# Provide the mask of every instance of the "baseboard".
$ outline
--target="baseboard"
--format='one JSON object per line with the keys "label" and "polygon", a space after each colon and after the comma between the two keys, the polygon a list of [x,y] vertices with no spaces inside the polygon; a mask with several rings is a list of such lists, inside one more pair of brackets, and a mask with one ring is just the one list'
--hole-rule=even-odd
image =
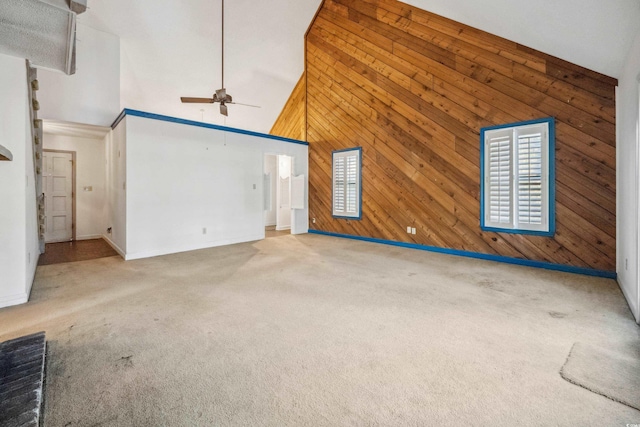
{"label": "baseboard", "polygon": [[617,280],[620,288],[637,323],[640,324],[640,308],[637,301],[635,301],[629,293],[628,288],[623,281],[623,277],[619,274]]}
{"label": "baseboard", "polygon": [[281,227],[277,227],[276,225],[276,231],[281,231],[290,230],[291,228],[291,226]]}
{"label": "baseboard", "polygon": [[278,225],[274,222],[272,223],[265,223],[265,227],[275,226]]}
{"label": "baseboard", "polygon": [[97,234],[93,235],[87,235],[76,237],[76,239],[77,241],[82,240],[90,240],[103,238],[103,235],[101,234]]}
{"label": "baseboard", "polygon": [[401,242],[374,238],[351,235],[328,232],[310,229],[308,233],[370,242],[413,249],[445,254],[485,260],[544,269],[612,279],[617,279],[617,273],[614,271],[599,270],[553,263],[515,258],[451,249]]}
{"label": "baseboard", "polygon": [[297,230],[295,233],[293,230],[293,228],[291,228],[291,234],[294,235],[305,234],[309,233],[309,229],[307,228],[301,230]]}
{"label": "baseboard", "polygon": [[27,287],[26,291],[27,301],[30,299],[30,295],[35,279],[38,264],[39,258],[42,254],[38,253],[38,257],[35,261],[34,265],[33,266],[33,270],[31,274],[30,280],[27,280]]}
{"label": "baseboard", "polygon": [[127,253],[124,257],[127,261],[146,258],[185,252],[235,244],[244,243],[254,241],[262,240],[266,237],[263,231],[262,234],[257,234],[236,238],[205,242],[198,244],[187,244],[179,246],[175,246],[168,248],[163,248],[137,252],[133,253]]}
{"label": "baseboard", "polygon": [[102,237],[122,258],[126,259],[126,255],[124,251],[116,244],[106,235],[103,235],[99,237]]}
{"label": "baseboard", "polygon": [[29,294],[26,292],[18,294],[12,295],[0,298],[0,308],[3,308],[16,305],[23,304],[28,302]]}

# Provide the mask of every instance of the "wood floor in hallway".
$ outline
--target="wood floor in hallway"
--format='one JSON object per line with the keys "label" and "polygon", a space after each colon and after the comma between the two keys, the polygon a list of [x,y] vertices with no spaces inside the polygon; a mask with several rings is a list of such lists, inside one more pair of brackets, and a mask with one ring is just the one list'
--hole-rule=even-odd
{"label": "wood floor in hallway", "polygon": [[104,239],[92,239],[90,240],[82,240],[66,242],[48,243],[45,246],[45,253],[40,255],[38,266],[46,265],[91,260],[105,257],[118,256],[118,254]]}

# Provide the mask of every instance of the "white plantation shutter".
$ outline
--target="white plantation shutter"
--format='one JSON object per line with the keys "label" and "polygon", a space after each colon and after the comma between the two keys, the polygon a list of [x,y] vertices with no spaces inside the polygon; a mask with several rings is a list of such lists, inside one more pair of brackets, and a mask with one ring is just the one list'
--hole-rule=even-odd
{"label": "white plantation shutter", "polygon": [[487,130],[483,130],[484,179],[483,197],[484,201],[484,210],[483,227],[507,230],[545,232],[550,231],[549,210],[550,203],[549,166],[549,150],[550,120],[544,120],[538,123],[531,123]]}
{"label": "white plantation shutter", "polygon": [[541,225],[543,221],[542,214],[543,204],[542,185],[543,181],[542,172],[542,132],[538,132],[530,134],[518,136],[517,147],[518,152],[517,187],[517,212],[518,216],[517,221],[520,226],[527,224],[534,225]]}
{"label": "white plantation shutter", "polygon": [[333,215],[340,217],[351,217],[356,218],[360,217],[360,181],[361,177],[360,164],[360,149],[352,149],[354,150],[338,151],[333,153]]}
{"label": "white plantation shutter", "polygon": [[346,164],[347,162],[346,171],[346,211],[349,213],[357,213],[357,187],[356,189],[357,181],[357,159],[356,155],[352,155],[347,157]]}
{"label": "white plantation shutter", "polygon": [[345,157],[340,156],[334,159],[333,174],[334,179],[333,186],[333,205],[334,215],[338,212],[345,213]]}
{"label": "white plantation shutter", "polygon": [[512,210],[511,191],[512,181],[511,160],[512,144],[511,136],[508,132],[504,134],[499,134],[489,139],[487,146],[488,154],[488,209],[489,219],[491,223],[500,224],[512,224]]}

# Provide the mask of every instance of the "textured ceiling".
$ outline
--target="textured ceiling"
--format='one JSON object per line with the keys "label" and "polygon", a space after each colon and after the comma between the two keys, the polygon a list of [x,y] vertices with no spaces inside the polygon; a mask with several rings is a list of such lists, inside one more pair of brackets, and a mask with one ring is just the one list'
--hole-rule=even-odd
{"label": "textured ceiling", "polygon": [[46,3],[38,0],[2,0],[2,5],[0,11],[0,52],[9,55],[30,59],[34,65],[70,73],[72,68],[71,54],[74,40],[75,22],[75,17],[63,3],[61,8],[60,4],[50,0]]}
{"label": "textured ceiling", "polygon": [[[231,0],[226,2],[226,62],[225,81],[228,92],[239,102],[261,105],[260,109],[232,105],[226,122],[218,113],[217,105],[181,105],[179,96],[207,97],[220,87],[220,0],[90,0],[88,11],[77,18],[90,27],[121,36],[121,100],[124,107],[264,132],[269,131],[303,70],[303,36],[321,0]],[[631,43],[640,25],[640,1],[636,0],[481,0],[407,0],[408,3],[484,30],[614,77],[618,76]]]}

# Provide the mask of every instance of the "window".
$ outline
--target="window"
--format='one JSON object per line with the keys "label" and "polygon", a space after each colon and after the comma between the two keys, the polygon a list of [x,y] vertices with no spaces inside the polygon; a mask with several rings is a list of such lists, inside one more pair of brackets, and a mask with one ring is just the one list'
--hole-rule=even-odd
{"label": "window", "polygon": [[332,213],[334,217],[354,219],[361,219],[361,169],[362,149],[360,147],[351,149],[332,152],[333,176],[333,208]]}
{"label": "window", "polygon": [[551,236],[555,233],[555,224],[554,205],[555,201],[554,148],[554,118],[531,121],[481,129],[481,226],[482,230]]}

